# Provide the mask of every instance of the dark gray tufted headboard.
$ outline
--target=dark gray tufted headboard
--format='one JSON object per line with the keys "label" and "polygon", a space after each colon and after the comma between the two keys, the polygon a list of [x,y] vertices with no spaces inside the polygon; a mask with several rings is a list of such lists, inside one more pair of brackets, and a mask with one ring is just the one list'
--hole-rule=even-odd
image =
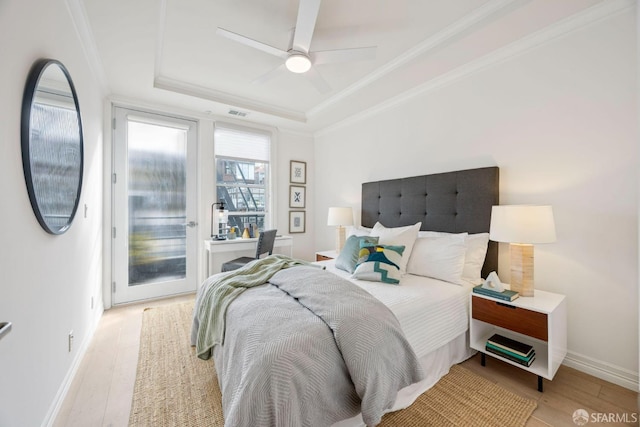
{"label": "dark gray tufted headboard", "polygon": [[[494,167],[482,168],[366,183],[362,184],[362,205],[361,224],[365,227],[372,227],[378,221],[387,227],[404,226],[422,222],[421,230],[426,230],[456,233],[464,232],[477,233],[489,231],[492,205],[499,205],[499,167]],[[482,273],[485,278],[490,272],[498,270],[498,244],[490,241]]]}

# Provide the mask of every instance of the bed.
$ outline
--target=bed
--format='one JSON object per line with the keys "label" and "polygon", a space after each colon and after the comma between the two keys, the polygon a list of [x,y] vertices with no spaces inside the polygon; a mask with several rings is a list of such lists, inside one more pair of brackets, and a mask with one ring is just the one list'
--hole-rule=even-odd
{"label": "bed", "polygon": [[[450,367],[473,355],[468,345],[468,294],[479,279],[463,278],[460,263],[452,270],[424,261],[427,256],[439,257],[449,249],[433,253],[434,242],[453,242],[450,247],[460,253],[460,242],[467,242],[465,259],[469,259],[469,240],[482,236],[486,243],[477,270],[482,277],[497,269],[497,244],[488,241],[491,206],[498,204],[498,168],[490,167],[362,184],[361,226],[354,229],[349,239],[361,242],[377,234],[371,257],[385,253],[398,269],[398,286],[371,280],[363,262],[354,267],[365,273],[346,271],[341,258],[277,272],[267,280],[242,291],[228,306],[226,313],[226,341],[211,347],[223,396],[226,425],[333,425],[338,427],[376,425],[382,413],[405,408],[447,373]],[[410,228],[418,234],[410,257],[393,241],[395,234]],[[345,310],[327,306],[313,306],[318,299],[340,306],[352,294],[365,293],[366,303],[345,302]],[[375,355],[361,371],[351,372],[351,359],[364,353]],[[317,283],[324,293],[321,297],[307,295],[307,281]],[[198,315],[194,314],[192,344],[203,331]],[[334,335],[310,335],[310,327],[334,330]],[[338,324],[333,317],[334,312],[348,312],[347,319]],[[202,290],[197,297],[196,313],[204,298]],[[219,274],[208,279],[208,283],[224,280]],[[375,270],[388,280],[395,274],[379,273],[379,262]],[[387,320],[379,305],[392,314]],[[380,330],[389,330],[382,340]],[[451,279],[453,270],[461,275]],[[346,292],[344,282],[352,283]]]}

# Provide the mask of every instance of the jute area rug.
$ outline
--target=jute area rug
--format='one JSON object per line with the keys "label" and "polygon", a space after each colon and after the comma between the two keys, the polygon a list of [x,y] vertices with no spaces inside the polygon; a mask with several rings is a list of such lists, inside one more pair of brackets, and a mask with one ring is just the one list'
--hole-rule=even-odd
{"label": "jute area rug", "polygon": [[[189,302],[154,308],[146,309],[143,315],[139,357],[129,425],[133,427],[162,426],[216,427],[224,425],[221,403],[221,394],[217,381],[213,359],[206,361],[197,358],[189,342],[193,303]],[[384,427],[465,426],[524,426],[536,406],[535,401],[518,396],[462,367],[456,366],[432,388],[419,397],[413,405],[406,409],[385,415],[380,426]]]}

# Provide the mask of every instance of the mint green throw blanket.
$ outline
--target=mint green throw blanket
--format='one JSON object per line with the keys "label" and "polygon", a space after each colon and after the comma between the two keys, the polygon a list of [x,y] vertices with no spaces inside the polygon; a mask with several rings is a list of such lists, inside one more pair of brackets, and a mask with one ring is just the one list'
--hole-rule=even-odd
{"label": "mint green throw blanket", "polygon": [[249,288],[265,284],[276,273],[280,270],[300,265],[313,265],[307,261],[297,260],[283,255],[276,254],[254,261],[236,270],[226,273],[213,275],[204,282],[202,291],[198,296],[199,301],[195,315],[199,324],[196,340],[196,353],[199,358],[207,360],[211,357],[211,351],[216,344],[223,344],[224,340],[226,311],[230,303],[243,292]]}

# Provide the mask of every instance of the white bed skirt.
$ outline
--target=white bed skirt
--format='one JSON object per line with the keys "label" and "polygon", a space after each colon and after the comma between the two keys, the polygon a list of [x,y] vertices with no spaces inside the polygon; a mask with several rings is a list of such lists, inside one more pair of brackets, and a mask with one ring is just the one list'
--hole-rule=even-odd
{"label": "white bed skirt", "polygon": [[[475,354],[475,350],[470,349],[469,344],[468,332],[465,332],[454,339],[447,344],[422,357],[420,360],[426,374],[426,378],[422,381],[411,385],[404,388],[399,391],[395,402],[392,408],[385,412],[392,412],[409,407],[418,397],[438,382],[442,377],[448,373],[451,366],[462,362]],[[360,414],[356,416],[333,424],[333,427],[363,427],[365,424]]]}

